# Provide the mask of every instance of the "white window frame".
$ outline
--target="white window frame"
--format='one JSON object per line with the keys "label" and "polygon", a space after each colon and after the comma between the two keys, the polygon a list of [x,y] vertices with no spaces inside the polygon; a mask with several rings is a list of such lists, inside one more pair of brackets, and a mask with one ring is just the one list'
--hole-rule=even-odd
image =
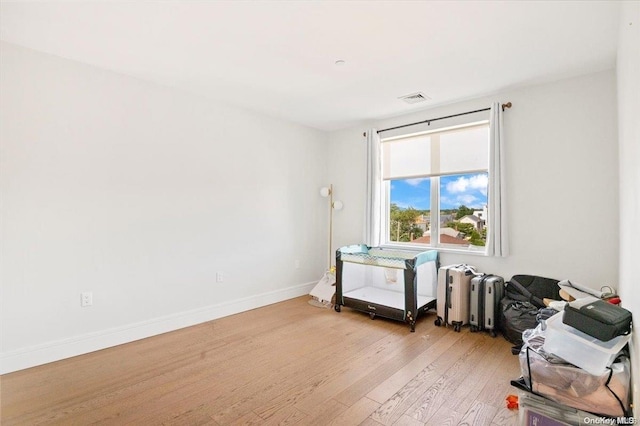
{"label": "white window frame", "polygon": [[[448,175],[438,173],[425,177],[430,179],[431,190],[430,211],[431,240],[429,244],[422,243],[402,242],[390,241],[389,217],[391,204],[390,181],[383,179],[381,171],[379,178],[384,194],[381,207],[381,234],[384,239],[381,243],[381,247],[415,250],[436,249],[440,251],[480,255],[487,255],[487,246],[470,246],[463,248],[454,244],[444,244],[439,242],[440,230],[440,177]],[[489,120],[477,120],[472,122],[420,132],[393,136],[380,139],[381,158],[384,143],[395,140],[426,135],[436,135],[465,128],[485,126],[489,129]],[[490,186],[492,177],[487,165],[487,169],[475,170],[479,173],[487,173],[489,181],[487,186]],[[487,146],[489,147],[490,141],[487,137]],[[382,168],[383,161],[379,164]]]}

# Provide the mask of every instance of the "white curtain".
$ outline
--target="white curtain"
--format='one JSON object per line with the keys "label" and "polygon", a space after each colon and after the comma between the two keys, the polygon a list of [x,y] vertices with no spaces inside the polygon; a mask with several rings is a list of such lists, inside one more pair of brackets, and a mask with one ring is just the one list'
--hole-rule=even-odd
{"label": "white curtain", "polygon": [[503,128],[503,113],[501,104],[496,102],[492,104],[490,114],[490,137],[489,160],[489,169],[490,181],[488,199],[489,197],[489,210],[487,244],[487,254],[493,256],[498,256],[505,257],[509,255],[509,250],[506,215],[506,190],[505,167]]}
{"label": "white curtain", "polygon": [[366,245],[374,247],[380,245],[383,240],[381,235],[382,223],[381,210],[382,200],[381,167],[381,162],[380,139],[376,129],[370,129],[367,133],[366,177],[367,183],[366,192],[365,224],[364,241]]}

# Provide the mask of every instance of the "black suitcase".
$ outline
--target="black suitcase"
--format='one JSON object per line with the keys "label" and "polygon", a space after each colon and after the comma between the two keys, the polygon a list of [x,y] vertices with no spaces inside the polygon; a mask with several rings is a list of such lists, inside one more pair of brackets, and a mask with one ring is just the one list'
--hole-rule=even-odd
{"label": "black suitcase", "polygon": [[494,275],[482,275],[473,277],[470,284],[470,316],[469,321],[472,332],[483,330],[488,330],[493,338],[496,336],[496,331],[498,327],[500,307],[500,302],[503,297],[505,284],[502,277]]}
{"label": "black suitcase", "polygon": [[623,308],[596,298],[587,297],[573,301],[565,305],[565,309],[563,317],[563,323],[585,333],[602,341],[608,341],[620,335],[630,334],[632,317],[631,312]]}

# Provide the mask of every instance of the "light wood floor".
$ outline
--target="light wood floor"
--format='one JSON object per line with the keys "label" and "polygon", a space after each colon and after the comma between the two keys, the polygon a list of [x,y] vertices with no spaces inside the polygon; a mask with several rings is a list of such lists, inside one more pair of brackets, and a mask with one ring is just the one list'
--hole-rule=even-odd
{"label": "light wood floor", "polygon": [[377,318],[345,308],[341,312],[310,306],[306,296],[174,332],[42,366],[5,375],[0,378],[1,396],[1,422],[2,426],[49,424],[72,425],[104,424],[123,425],[245,425],[249,424],[352,425],[512,425],[517,423],[517,412],[505,409],[505,396],[518,391],[509,385],[509,380],[520,376],[517,357],[510,353],[510,344],[500,336],[493,338],[486,333],[470,333],[466,326],[458,334],[450,328],[433,326],[434,313],[418,319],[415,334],[403,323]]}

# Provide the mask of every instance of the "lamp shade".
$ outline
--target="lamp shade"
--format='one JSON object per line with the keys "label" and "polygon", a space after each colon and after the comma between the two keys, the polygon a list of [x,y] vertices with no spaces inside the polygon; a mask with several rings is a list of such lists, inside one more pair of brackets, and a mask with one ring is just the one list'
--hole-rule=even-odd
{"label": "lamp shade", "polygon": [[320,189],[320,195],[323,197],[327,197],[329,196],[331,192],[330,188],[326,187],[324,187]]}

